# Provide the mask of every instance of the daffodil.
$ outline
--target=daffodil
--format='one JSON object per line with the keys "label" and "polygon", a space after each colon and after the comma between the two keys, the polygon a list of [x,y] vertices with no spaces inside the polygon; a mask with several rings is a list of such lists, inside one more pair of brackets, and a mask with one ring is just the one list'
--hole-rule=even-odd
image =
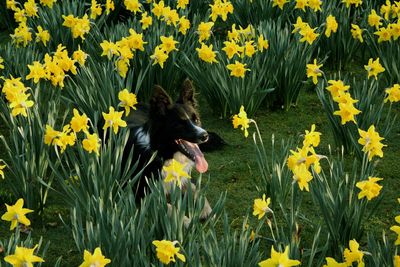
{"label": "daffodil", "polygon": [[191,25],[189,20],[184,16],[182,16],[181,18],[180,16],[179,23],[179,32],[183,34],[184,35],[186,35],[187,31],[190,27]]}
{"label": "daffodil", "polygon": [[143,40],[143,33],[138,33],[133,29],[131,29],[129,30],[130,36],[127,37],[128,42],[127,42],[130,48],[136,50],[144,51],[144,45],[148,43]]}
{"label": "daffodil", "polygon": [[102,253],[100,248],[99,247],[95,248],[95,249],[93,254],[86,250],[84,250],[84,262],[78,267],[90,267],[94,266],[99,267],[103,267],[111,262],[111,260],[106,258]]}
{"label": "daffodil", "polygon": [[368,24],[371,26],[376,28],[377,30],[382,25],[382,21],[381,23],[382,18],[378,15],[374,9],[372,9],[370,14],[368,16]]}
{"label": "daffodil", "polygon": [[160,0],[162,1],[157,2],[159,3],[154,2],[153,5],[152,12],[158,19],[162,16],[164,9],[165,6],[164,1]]}
{"label": "daffodil", "polygon": [[357,25],[355,24],[351,24],[352,29],[351,30],[352,36],[354,39],[358,39],[361,43],[363,42],[363,38],[362,34],[363,30]]}
{"label": "daffodil", "polygon": [[348,122],[352,121],[355,123],[356,123],[355,119],[355,115],[357,115],[362,112],[356,108],[355,108],[353,104],[349,102],[350,103],[339,103],[339,111],[335,111],[333,114],[341,117],[341,121],[342,125],[346,124]]}
{"label": "daffodil", "polygon": [[101,55],[102,56],[107,56],[109,60],[114,55],[119,55],[118,48],[118,47],[115,43],[108,41],[104,40],[100,45],[103,51]]}
{"label": "daffodil", "polygon": [[264,39],[264,36],[263,35],[259,35],[257,42],[257,47],[260,52],[263,52],[264,50],[265,48],[265,50],[269,48],[269,44],[268,40]]}
{"label": "daffodil", "polygon": [[93,134],[87,134],[86,139],[83,140],[82,143],[83,148],[90,153],[94,153],[93,152],[97,155],[99,155],[100,141],[100,140],[97,134],[95,133]]}
{"label": "daffodil", "polygon": [[316,60],[315,58],[313,64],[307,64],[307,76],[308,78],[312,77],[312,80],[314,84],[317,84],[318,82],[318,77],[322,76],[322,71],[319,69],[323,66],[322,64],[318,65]]}
{"label": "daffodil", "polygon": [[349,85],[345,85],[343,81],[341,80],[330,80],[329,79],[328,84],[331,84],[325,88],[329,91],[332,97],[336,102],[340,96],[350,89],[350,87]]}
{"label": "daffodil", "polygon": [[90,17],[91,19],[95,19],[102,14],[102,10],[101,5],[96,2],[96,0],[91,0],[91,10],[90,8],[91,12]]}
{"label": "daffodil", "polygon": [[33,263],[38,262],[44,262],[44,261],[41,257],[34,255],[34,252],[38,245],[31,249],[23,247],[19,247],[18,244],[15,249],[15,250],[14,254],[6,256],[4,259],[4,261],[10,264],[14,267],[25,267],[25,266],[29,267],[33,266]]}
{"label": "daffodil", "polygon": [[180,9],[185,9],[188,4],[189,4],[189,0],[177,0],[177,8]]}
{"label": "daffodil", "polygon": [[142,5],[140,4],[139,0],[124,0],[124,4],[127,10],[128,10],[134,13],[135,15],[137,12],[141,12]]}
{"label": "daffodil", "polygon": [[[390,230],[395,232],[397,234],[397,238],[395,242],[395,246],[400,245],[400,226],[396,225],[390,227]],[[396,216],[395,219],[398,224],[400,224],[400,215],[398,216]]]}
{"label": "daffodil", "polygon": [[361,190],[359,194],[358,195],[358,199],[361,199],[365,197],[370,201],[372,199],[378,196],[382,188],[383,187],[376,183],[384,179],[376,177],[375,177],[368,177],[368,180],[364,181],[361,181],[356,183],[356,187],[360,189]]}
{"label": "daffodil", "polygon": [[366,131],[359,129],[358,130],[360,137],[357,142],[363,146],[363,147],[362,151],[368,155],[368,159],[371,160],[375,156],[383,157],[383,152],[382,150],[385,145],[380,142],[385,139],[384,138],[380,136],[378,132],[375,131],[375,127],[376,126],[372,125],[367,129],[369,130]]}
{"label": "daffodil", "polygon": [[73,111],[74,116],[72,118],[70,122],[71,128],[75,133],[82,131],[86,133],[88,132],[88,124],[89,120],[85,113],[81,115],[80,115],[78,110],[74,108]]}
{"label": "daffodil", "polygon": [[142,15],[142,17],[140,21],[141,23],[142,30],[145,30],[151,26],[153,22],[152,17],[147,14],[147,12],[144,12]]}
{"label": "daffodil", "polygon": [[175,256],[184,263],[186,260],[185,256],[183,254],[179,253],[180,248],[174,246],[178,243],[177,241],[159,240],[155,240],[151,243],[156,247],[156,254],[161,263],[165,264],[169,264],[171,261],[175,263]]}
{"label": "daffodil", "polygon": [[[400,36],[400,23],[399,21],[396,23],[392,23],[388,25],[389,30],[392,38],[396,41]],[[400,8],[400,1],[399,3],[399,10]],[[400,16],[400,13],[399,14]]]}
{"label": "daffodil", "polygon": [[325,35],[328,37],[330,37],[331,33],[336,33],[338,28],[338,24],[334,16],[330,15],[329,15],[326,20],[326,26]]}
{"label": "daffodil", "polygon": [[176,44],[180,43],[176,41],[173,38],[173,36],[165,37],[167,36],[161,36],[160,39],[162,43],[161,46],[162,50],[163,49],[168,53],[169,53],[175,50],[175,51],[179,50],[176,48]]}
{"label": "daffodil", "polygon": [[207,40],[210,38],[212,30],[211,32],[211,30],[214,25],[214,23],[212,22],[201,22],[198,27],[199,41],[200,42]]}
{"label": "daffodil", "polygon": [[306,130],[305,131],[305,137],[303,143],[303,145],[307,147],[310,146],[316,147],[318,146],[320,142],[320,138],[321,134],[320,132],[315,131],[316,127],[315,124],[312,124],[311,129],[310,131]]}
{"label": "daffodil", "polygon": [[296,166],[293,171],[293,177],[294,181],[298,183],[300,190],[304,191],[303,190],[305,189],[308,193],[309,191],[309,187],[308,183],[313,179],[311,172],[307,169],[307,167],[305,163],[303,163],[301,164]]}
{"label": "daffodil", "polygon": [[313,9],[314,12],[321,11],[322,0],[308,0],[308,6],[312,9]]}
{"label": "daffodil", "polygon": [[190,176],[185,170],[185,165],[174,159],[173,158],[169,165],[163,167],[162,171],[163,171],[165,177],[164,182],[167,183],[171,183],[171,182],[175,183],[178,187],[182,187],[182,178],[187,178],[189,180]]}
{"label": "daffodil", "polygon": [[78,45],[78,50],[74,51],[73,55],[72,56],[73,60],[75,60],[81,65],[79,66],[83,66],[85,63],[88,56],[89,55],[85,53],[85,52],[81,50],[80,45]]}
{"label": "daffodil", "polygon": [[121,102],[120,101],[119,106],[125,108],[125,115],[128,116],[130,112],[130,108],[131,109],[137,110],[136,109],[135,105],[139,102],[137,102],[137,98],[135,94],[131,93],[126,89],[124,89],[118,93],[118,98]]}
{"label": "daffodil", "polygon": [[36,34],[36,42],[41,42],[45,45],[43,46],[47,46],[47,43],[50,39],[50,35],[48,31],[43,29],[41,26],[38,26],[37,28],[38,32]]}
{"label": "daffodil", "polygon": [[106,14],[109,15],[109,13],[115,9],[115,5],[113,0],[106,0],[105,11],[106,9]]}
{"label": "daffodil", "polygon": [[12,110],[11,114],[14,117],[21,114],[22,116],[27,117],[27,109],[33,106],[34,105],[34,101],[28,99],[30,95],[31,94],[20,93],[15,95],[15,99],[12,99],[14,100],[10,102],[10,107]]}
{"label": "daffodil", "polygon": [[295,10],[296,9],[300,9],[305,12],[306,11],[305,9],[308,5],[308,0],[296,0]]}
{"label": "daffodil", "polygon": [[359,245],[355,239],[349,241],[349,248],[345,248],[343,255],[346,262],[350,267],[355,261],[358,265],[359,266],[365,266],[359,264],[364,264],[363,259],[364,254],[363,252],[359,250]]}
{"label": "daffodil", "polygon": [[154,53],[149,57],[153,60],[153,64],[151,65],[159,64],[162,69],[163,67],[165,62],[168,58],[168,55],[164,49],[160,46],[156,46],[155,49]]}
{"label": "daffodil", "polygon": [[109,107],[109,113],[105,113],[103,112],[102,114],[105,121],[103,128],[105,130],[110,127],[112,127],[115,134],[117,134],[119,129],[119,127],[125,127],[128,125],[127,124],[122,118],[123,111],[119,112],[116,112],[113,107]]}
{"label": "daffodil", "polygon": [[24,208],[23,209],[24,201],[21,197],[14,205],[10,206],[6,204],[6,209],[7,209],[6,213],[3,214],[1,218],[2,220],[11,222],[10,229],[11,230],[15,229],[18,224],[19,223],[28,226],[31,224],[30,220],[25,215],[34,211],[32,210]]}
{"label": "daffodil", "polygon": [[3,65],[4,60],[0,55],[0,70],[3,69],[4,69],[4,63]]}
{"label": "daffodil", "polygon": [[34,65],[28,65],[30,72],[26,77],[26,80],[33,79],[34,83],[38,83],[40,79],[46,78],[47,76],[44,66],[38,61],[34,61],[33,64]]}
{"label": "daffodil", "polygon": [[400,100],[400,86],[399,84],[395,84],[391,87],[386,89],[385,91],[387,95],[384,101],[386,103],[388,101],[392,102],[390,103],[399,102]]}
{"label": "daffodil", "polygon": [[318,33],[315,33],[316,28],[311,28],[308,24],[300,30],[300,35],[301,33],[302,37],[300,40],[300,42],[306,42],[311,45],[316,39],[319,35]]}
{"label": "daffodil", "polygon": [[307,27],[309,27],[308,23],[302,21],[302,18],[299,16],[298,18],[297,16],[296,23],[293,24],[294,28],[292,32],[293,33],[299,32],[300,31],[306,28]]}
{"label": "daffodil", "polygon": [[271,257],[268,259],[263,261],[258,264],[261,267],[270,267],[274,266],[281,267],[286,267],[297,266],[301,264],[301,262],[297,260],[293,260],[289,258],[289,247],[287,246],[285,247],[285,251],[282,253],[275,251],[273,245],[271,248]]}
{"label": "daffodil", "polygon": [[41,4],[50,8],[52,8],[54,3],[56,3],[57,0],[40,0],[40,2]]}
{"label": "daffodil", "polygon": [[38,7],[35,2],[35,0],[29,0],[24,3],[24,8],[27,16],[30,17],[38,17]]}
{"label": "daffodil", "polygon": [[232,120],[233,126],[235,129],[241,126],[241,130],[245,131],[244,132],[245,137],[248,137],[248,131],[249,125],[251,121],[252,120],[248,119],[247,114],[245,111],[243,106],[241,106],[240,109],[239,113],[234,115]]}
{"label": "daffodil", "polygon": [[272,5],[273,7],[278,6],[282,11],[283,9],[285,4],[288,3],[288,0],[273,0],[273,5]]}
{"label": "daffodil", "polygon": [[250,69],[248,69],[247,70],[246,65],[248,65],[235,60],[235,63],[233,64],[229,64],[227,65],[227,69],[231,71],[230,75],[235,77],[242,78],[242,80],[245,76],[246,71],[250,71]]}
{"label": "daffodil", "polygon": [[224,44],[224,48],[221,49],[227,54],[228,59],[230,59],[235,55],[239,55],[240,50],[241,52],[241,47],[234,41],[225,41]]}
{"label": "daffodil", "polygon": [[244,55],[246,55],[248,57],[252,57],[255,53],[256,52],[255,48],[253,44],[253,41],[246,41],[244,47],[243,51]]}
{"label": "daffodil", "polygon": [[385,68],[383,68],[379,61],[381,60],[378,58],[375,60],[374,61],[371,57],[368,62],[368,65],[366,65],[363,67],[367,70],[368,74],[368,78],[371,78],[369,77],[374,76],[376,80],[379,73],[381,73],[385,71]]}
{"label": "daffodil", "polygon": [[326,261],[327,263],[322,267],[346,267],[349,265],[345,262],[341,263],[338,263],[335,259],[330,257],[326,257]]}
{"label": "daffodil", "polygon": [[400,256],[399,255],[395,255],[393,259],[393,266],[396,267],[400,267]]}
{"label": "daffodil", "polygon": [[211,49],[213,49],[213,45],[212,44],[208,46],[206,44],[202,43],[200,48],[196,48],[196,50],[198,53],[199,58],[204,61],[211,64],[214,63],[218,63],[218,61],[216,59],[216,52]]}
{"label": "daffodil", "polygon": [[20,22],[17,28],[15,28],[14,33],[10,35],[14,43],[18,46],[22,43],[25,48],[31,40],[32,42],[32,34],[26,24],[26,22]]}
{"label": "daffodil", "polygon": [[391,28],[387,27],[388,28],[381,27],[383,28],[379,28],[379,30],[373,33],[378,36],[378,43],[384,42],[387,41],[391,41],[392,36],[392,32]]}
{"label": "daffodil", "polygon": [[267,195],[263,194],[262,199],[260,198],[254,200],[253,209],[253,215],[258,217],[259,221],[267,212],[272,212],[272,211],[269,207],[271,200],[270,198],[265,199]]}

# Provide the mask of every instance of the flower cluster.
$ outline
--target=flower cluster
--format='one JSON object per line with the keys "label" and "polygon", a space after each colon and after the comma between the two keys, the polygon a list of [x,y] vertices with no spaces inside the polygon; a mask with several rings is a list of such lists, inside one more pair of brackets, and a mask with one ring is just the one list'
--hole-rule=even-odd
{"label": "flower cluster", "polygon": [[63,24],[62,25],[66,27],[71,29],[72,34],[73,38],[77,38],[79,37],[83,40],[85,40],[85,34],[87,34],[90,30],[90,22],[86,13],[82,18],[76,17],[72,15],[65,16],[65,15],[62,16],[64,20]]}
{"label": "flower cluster", "polygon": [[228,14],[233,14],[234,8],[231,2],[227,0],[214,0],[214,4],[210,4],[211,11],[210,18],[215,22],[219,16],[220,17],[221,17],[223,21],[226,21],[227,19]]}
{"label": "flower cluster", "polygon": [[27,80],[32,79],[34,83],[38,83],[42,79],[49,80],[55,86],[64,87],[64,81],[67,76],[68,71],[74,75],[78,74],[77,73],[77,69],[75,63],[84,64],[87,56],[83,51],[79,49],[73,53],[72,58],[68,56],[68,52],[65,46],[59,44],[56,51],[53,56],[46,53],[44,59],[44,63],[40,63],[39,61],[35,61],[32,65],[28,65],[30,72],[26,77]]}
{"label": "flower cluster", "polygon": [[353,263],[356,263],[358,267],[359,266],[364,266],[363,256],[364,258],[364,252],[359,250],[359,245],[357,241],[355,240],[350,240],[349,243],[349,248],[346,248],[343,253],[344,258],[344,262],[343,263],[339,263],[334,259],[330,257],[326,257],[327,264],[322,267],[328,267],[341,266],[345,267],[346,266],[353,266]]}
{"label": "flower cluster", "polygon": [[308,183],[312,180],[313,177],[310,168],[311,166],[316,173],[320,173],[321,169],[319,160],[323,157],[316,153],[314,148],[319,146],[320,140],[320,135],[322,134],[314,130],[316,129],[314,123],[311,127],[311,131],[306,130],[302,148],[297,148],[297,151],[290,150],[291,154],[288,158],[287,163],[288,168],[292,171],[294,181],[298,183],[299,187],[303,192],[304,189],[309,192],[309,187]]}
{"label": "flower cluster", "polygon": [[[390,42],[393,38],[393,40],[397,40],[400,36],[400,23],[397,19],[400,15],[400,1],[396,1],[392,4],[387,0],[385,4],[381,5],[379,12],[379,15],[373,8],[368,16],[368,24],[376,30],[374,33],[378,38],[378,43],[385,42]],[[383,27],[383,21],[385,21],[386,27]],[[391,23],[391,19],[393,20]]]}
{"label": "flower cluster", "polygon": [[12,76],[8,79],[4,79],[4,84],[2,90],[6,98],[9,103],[9,107],[12,109],[11,113],[14,117],[20,114],[25,117],[27,117],[27,109],[34,105],[34,101],[29,100],[30,94],[26,93],[29,89],[21,82],[21,78],[13,78]]}
{"label": "flower cluster", "polygon": [[343,81],[339,80],[329,80],[328,82],[329,86],[326,88],[330,93],[333,100],[338,104],[339,110],[332,113],[341,117],[341,121],[342,125],[346,124],[348,122],[352,121],[356,124],[355,116],[362,112],[353,105],[359,101],[352,98],[351,94],[347,91],[350,89],[350,85],[345,85]]}
{"label": "flower cluster", "polygon": [[[319,34],[314,31],[318,28],[311,28],[309,24],[307,22],[303,22],[301,17],[297,17],[296,23],[292,26],[294,26],[294,31],[293,29],[292,33],[296,33],[298,32],[301,36],[300,42],[306,42],[311,45],[316,40],[319,35]],[[335,29],[331,28],[330,31],[332,31]]]}

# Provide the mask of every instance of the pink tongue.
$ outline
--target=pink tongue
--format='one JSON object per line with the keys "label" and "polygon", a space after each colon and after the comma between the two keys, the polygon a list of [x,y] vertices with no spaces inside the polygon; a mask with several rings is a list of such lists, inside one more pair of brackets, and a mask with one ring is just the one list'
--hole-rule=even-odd
{"label": "pink tongue", "polygon": [[200,173],[205,173],[208,169],[208,163],[205,158],[203,154],[197,144],[192,143],[185,141],[182,140],[185,144],[187,148],[190,148],[191,152],[194,154],[195,158],[195,162],[197,171]]}

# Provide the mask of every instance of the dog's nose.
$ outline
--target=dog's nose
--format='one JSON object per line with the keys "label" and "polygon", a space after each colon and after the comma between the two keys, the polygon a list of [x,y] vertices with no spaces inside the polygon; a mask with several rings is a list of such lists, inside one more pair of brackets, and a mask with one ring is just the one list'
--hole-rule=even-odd
{"label": "dog's nose", "polygon": [[203,132],[205,133],[202,133],[200,137],[200,141],[203,143],[207,141],[209,137],[208,133],[207,132]]}

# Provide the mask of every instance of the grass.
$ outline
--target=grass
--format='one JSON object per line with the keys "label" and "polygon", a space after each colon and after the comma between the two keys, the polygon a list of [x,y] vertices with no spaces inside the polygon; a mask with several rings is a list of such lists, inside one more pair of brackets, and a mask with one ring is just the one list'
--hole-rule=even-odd
{"label": "grass", "polygon": [[[202,103],[201,108],[203,125],[206,129],[218,133],[229,144],[222,150],[206,154],[209,165],[208,175],[209,179],[208,197],[211,203],[216,201],[222,192],[227,192],[226,209],[234,226],[240,227],[244,217],[252,206],[253,199],[261,196],[263,192],[257,192],[256,187],[260,177],[255,157],[255,153],[251,136],[253,128],[250,129],[250,136],[246,139],[241,131],[233,128],[231,122],[225,119],[221,119],[212,113],[206,103]],[[261,110],[254,118],[258,124],[267,148],[270,147],[271,135],[275,134],[275,140],[284,139],[297,136],[310,128],[311,124],[315,123],[318,131],[322,132],[322,142],[317,152],[321,154],[327,154],[329,144],[333,144],[332,135],[320,102],[314,92],[304,90],[297,106],[288,111],[278,110],[273,111],[265,109]],[[33,223],[33,236],[36,240],[41,236],[51,242],[46,259],[46,266],[52,266],[59,256],[63,256],[65,266],[78,266],[83,255],[78,255],[71,235],[67,226],[63,225],[59,217],[60,215],[68,224],[69,218],[68,212],[54,192],[48,201],[50,205],[46,211],[43,225],[37,225]],[[400,148],[399,132],[395,132],[385,143],[389,146],[384,149],[385,157],[379,162],[378,169],[380,177],[384,177],[382,183],[385,196],[380,209],[373,219],[365,223],[368,230],[374,233],[380,233],[382,229],[389,233],[389,228],[394,222],[394,217],[399,211],[397,200],[398,194],[400,170],[397,154]],[[319,212],[310,199],[304,198],[303,203],[303,213],[317,219]],[[0,236],[5,237],[9,236],[8,223],[0,221]],[[0,133],[4,132],[4,126],[0,126]],[[303,231],[304,237],[307,241],[307,232]],[[0,149],[0,158],[5,156]],[[399,113],[399,108],[394,111]]]}

